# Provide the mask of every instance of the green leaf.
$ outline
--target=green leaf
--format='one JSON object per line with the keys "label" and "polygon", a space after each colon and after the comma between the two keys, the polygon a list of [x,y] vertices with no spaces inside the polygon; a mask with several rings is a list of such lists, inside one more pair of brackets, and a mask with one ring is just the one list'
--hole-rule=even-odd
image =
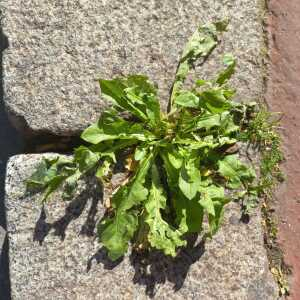
{"label": "green leaf", "polygon": [[[168,185],[171,192],[171,201],[176,213],[176,224],[178,225],[180,232],[184,233],[188,232],[196,232],[201,225],[197,222],[197,218],[200,218],[201,212],[201,208],[197,202],[195,208],[194,206],[195,202],[186,198],[181,191],[178,186],[179,170],[174,167],[170,161],[168,156],[168,152],[165,150],[160,153],[163,160],[163,166],[166,172],[167,176]],[[197,208],[197,206],[200,207],[200,214]],[[196,215],[196,219],[192,218]],[[194,211],[195,215],[192,215]]]}
{"label": "green leaf", "polygon": [[183,51],[181,61],[184,61],[188,59],[191,60],[195,60],[200,57],[205,57],[210,54],[210,52],[214,49],[217,44],[216,28],[215,28],[213,24],[209,27],[207,25],[201,26],[197,29],[188,41]]}
{"label": "green leaf", "polygon": [[213,184],[206,187],[201,186],[199,190],[201,194],[199,202],[206,212],[207,212],[210,231],[210,236],[214,235],[217,231],[222,221],[224,206],[231,200],[225,197],[224,188],[219,186],[213,185]]}
{"label": "green leaf", "polygon": [[184,127],[183,129],[185,133],[189,132],[193,132],[201,129],[205,129],[208,131],[212,129],[212,128],[216,128],[218,129],[220,134],[223,133],[224,135],[228,135],[233,132],[237,131],[240,127],[235,124],[233,118],[232,114],[228,111],[223,111],[225,112],[214,114],[212,114],[207,112],[190,120],[185,122]]}
{"label": "green leaf", "polygon": [[79,170],[82,172],[86,172],[95,166],[96,164],[100,159],[100,155],[97,153],[92,152],[89,148],[84,146],[80,146],[79,148],[75,149],[74,154],[74,160],[77,164],[78,162]]}
{"label": "green leaf", "polygon": [[204,129],[209,130],[214,127],[223,127],[225,126],[224,121],[228,119],[228,112],[226,111],[219,114],[212,114],[207,112],[199,116],[194,118],[185,124],[184,132],[188,132],[195,131],[200,129]]}
{"label": "green leaf", "polygon": [[157,98],[151,95],[147,95],[146,97],[145,95],[146,101],[146,114],[149,120],[152,127],[155,128],[158,126],[160,126],[161,118],[160,106],[159,102]]}
{"label": "green leaf", "polygon": [[205,85],[209,83],[208,81],[202,79],[198,79],[198,81],[197,79],[195,83],[196,85],[196,86],[200,87]]}
{"label": "green leaf", "polygon": [[201,186],[199,190],[202,193],[206,193],[209,197],[215,201],[215,200],[219,199],[223,199],[225,195],[224,187],[220,186],[217,186],[212,184],[206,187]]}
{"label": "green leaf", "polygon": [[127,109],[127,104],[126,102],[124,90],[126,87],[123,82],[124,81],[120,78],[116,78],[112,80],[99,79],[101,80],[99,80],[102,96],[109,101],[115,104],[117,104],[121,107],[125,109]]}
{"label": "green leaf", "polygon": [[203,91],[203,92],[199,94],[200,101],[199,102],[199,106],[207,110],[212,113],[221,113],[231,108],[231,103],[227,101],[227,100],[224,94],[224,90],[222,89],[211,89],[209,90]]}
{"label": "green leaf", "polygon": [[62,184],[67,177],[67,176],[62,175],[58,175],[53,177],[48,181],[47,186],[43,194],[42,198],[42,202],[45,202],[53,192],[57,190]]}
{"label": "green leaf", "polygon": [[218,162],[218,167],[219,165],[218,171],[227,181],[227,185],[228,187],[233,189],[238,188],[245,182],[252,182],[255,177],[255,173],[253,169],[241,163],[237,155],[228,155]]}
{"label": "green leaf", "polygon": [[204,128],[207,130],[209,130],[213,127],[220,127],[223,115],[224,114],[205,114],[205,115],[198,118],[195,123],[194,129],[198,130]]}
{"label": "green leaf", "polygon": [[76,168],[72,170],[72,173],[74,173],[65,179],[63,198],[67,200],[70,199],[71,199],[74,194],[77,187],[78,181],[81,177],[82,176],[82,172],[78,169]]}
{"label": "green leaf", "polygon": [[211,198],[208,193],[203,192],[200,197],[200,202],[199,200],[200,205],[204,208],[209,215],[215,216],[215,213],[214,204]]}
{"label": "green leaf", "polygon": [[175,103],[178,105],[185,107],[195,108],[199,106],[199,98],[193,93],[189,91],[182,91],[175,99]]}
{"label": "green leaf", "polygon": [[203,215],[203,209],[199,203],[197,197],[190,199],[186,198],[179,188],[178,185],[179,172],[170,162],[167,151],[163,151],[160,153],[163,160],[163,166],[167,174],[168,185],[171,191],[171,201],[176,213],[176,224],[178,225],[180,232],[184,233],[189,232],[200,232],[202,227]]}
{"label": "green leaf", "polygon": [[169,161],[175,169],[180,169],[183,163],[183,158],[178,152],[178,150],[177,152],[174,146],[173,151],[170,151],[169,149],[168,155],[167,153]]}
{"label": "green leaf", "polygon": [[229,112],[227,112],[223,113],[224,117],[222,119],[221,125],[224,135],[229,135],[234,132],[238,131],[240,128],[239,126],[235,124],[233,117]]}
{"label": "green leaf", "polygon": [[201,186],[199,187],[200,195],[200,200],[199,202],[209,215],[215,216],[215,213],[214,200],[219,199],[223,199],[224,197],[224,188],[222,187],[218,187],[214,185],[210,185],[206,187]]}
{"label": "green leaf", "polygon": [[134,115],[140,119],[144,121],[149,120],[153,126],[155,123],[160,121],[160,107],[159,102],[156,96],[157,94],[157,90],[155,86],[151,83],[149,81],[147,77],[142,75],[131,75],[123,78],[116,78],[112,80],[105,80],[101,79],[100,84],[101,90],[104,97],[122,109],[130,112]]}
{"label": "green leaf", "polygon": [[128,99],[128,93],[125,92],[128,87],[126,83],[126,79],[122,78],[116,78],[112,80],[109,80],[99,79],[102,96],[125,111],[129,111],[142,120],[147,120],[146,115],[133,104],[131,99]]}
{"label": "green leaf", "polygon": [[178,171],[177,168],[174,167],[169,158],[169,151],[166,149],[162,149],[160,153],[160,155],[163,160],[163,166],[167,174],[167,179],[169,188],[174,192],[178,186],[179,169]]}
{"label": "green leaf", "polygon": [[223,59],[223,62],[226,67],[226,69],[218,75],[218,77],[216,81],[217,84],[222,85],[228,81],[234,73],[235,71],[236,61],[232,54],[226,54]]}
{"label": "green leaf", "polygon": [[176,248],[182,246],[186,245],[186,241],[181,239],[181,232],[166,222],[162,217],[161,212],[166,208],[166,204],[167,200],[162,188],[161,184],[159,180],[159,174],[156,166],[153,163],[152,168],[152,184],[149,196],[145,204],[145,206],[147,213],[145,220],[149,227],[148,239],[152,247],[163,251],[167,255],[176,256]]}
{"label": "green leaf", "polygon": [[103,162],[101,166],[99,166],[96,172],[95,176],[100,179],[102,179],[108,176],[109,174],[112,163],[112,162],[111,158],[107,157]]}
{"label": "green leaf", "polygon": [[211,53],[218,43],[218,39],[217,34],[226,30],[227,26],[227,21],[221,21],[213,23],[204,25],[199,27],[193,34],[189,39],[185,46],[177,69],[175,82],[174,82],[170,99],[171,112],[175,103],[175,99],[178,95],[181,89],[191,67],[194,61],[200,58],[205,59]]}
{"label": "green leaf", "polygon": [[41,188],[45,187],[46,181],[45,179],[47,175],[48,168],[47,163],[45,159],[42,159],[42,160],[37,167],[35,171],[31,176],[30,178],[26,180],[26,186],[28,190],[38,189]]}
{"label": "green leaf", "polygon": [[194,157],[191,157],[186,159],[184,165],[181,167],[179,176],[178,185],[184,195],[189,199],[193,199],[196,195],[198,191],[201,181],[201,177],[199,167],[199,159],[198,159]]}
{"label": "green leaf", "polygon": [[135,151],[134,158],[137,161],[139,161],[143,159],[147,153],[148,148],[147,145],[141,144],[143,145],[138,146]]}
{"label": "green leaf", "polygon": [[190,151],[194,150],[198,150],[204,148],[214,148],[218,146],[219,146],[219,144],[212,141],[208,141],[202,140],[204,141],[199,141],[192,139],[183,139],[177,138],[174,140],[174,144],[184,145],[188,146],[187,147]]}
{"label": "green leaf", "polygon": [[160,106],[158,101],[156,97],[152,94],[147,94],[139,93],[139,89],[137,87],[133,87],[131,88],[127,88],[125,91],[127,99],[131,102],[134,107],[135,112],[134,114],[139,117],[144,121],[148,120],[153,126],[155,123],[160,121]]}
{"label": "green leaf", "polygon": [[191,200],[185,197],[180,190],[173,194],[173,203],[176,213],[176,222],[178,225],[181,232],[197,233],[201,232],[202,228],[203,219],[204,213],[203,207],[199,204],[199,196],[198,194]]}
{"label": "green leaf", "polygon": [[148,189],[144,186],[147,174],[155,158],[155,152],[152,152],[143,159],[134,177],[128,185],[122,187],[113,195],[112,202],[113,207],[116,209],[115,217],[106,219],[99,224],[99,235],[101,241],[107,249],[109,257],[113,260],[115,260],[122,256],[127,250],[129,241],[132,237],[138,226],[138,220],[136,214],[130,211],[129,210],[147,199],[148,193]]}
{"label": "green leaf", "polygon": [[93,144],[97,144],[101,142],[109,140],[122,139],[128,139],[146,141],[147,139],[151,140],[155,138],[150,132],[144,129],[142,124],[136,123],[132,123],[125,120],[118,116],[115,111],[106,111],[101,117],[97,123],[93,124],[82,132],[81,138],[86,141]]}
{"label": "green leaf", "polygon": [[[128,77],[120,78],[116,78],[112,80],[108,80],[100,79],[99,81],[102,94],[104,98],[105,98],[122,109],[126,111],[126,110],[132,113],[137,117],[143,120],[147,119],[145,114],[131,101],[133,100],[128,98],[130,95],[130,91],[135,88],[134,82],[146,82],[146,78],[146,77],[142,76],[134,75]],[[146,83],[144,86],[148,87]]]}
{"label": "green leaf", "polygon": [[116,162],[116,158],[115,156],[120,150],[128,148],[138,143],[138,141],[133,139],[134,140],[125,140],[121,139],[119,140],[109,140],[96,144],[91,145],[88,147],[91,151],[99,154],[102,158],[107,157],[111,157],[114,162]]}
{"label": "green leaf", "polygon": [[123,187],[113,196],[112,201],[113,206],[119,210],[125,211],[132,208],[132,207],[141,203],[146,199],[148,194],[148,190],[145,186],[145,182],[148,171],[152,164],[155,158],[156,154],[153,150],[151,153],[144,157],[141,161],[134,177],[133,177],[128,185]]}
{"label": "green leaf", "polygon": [[214,25],[215,27],[218,32],[222,32],[227,31],[227,28],[229,24],[229,20],[227,17],[226,19],[215,22]]}
{"label": "green leaf", "polygon": [[[85,129],[81,135],[81,138],[86,141],[93,144],[97,144],[105,140],[109,140],[110,138],[110,136],[104,134],[102,129],[99,127],[97,123],[94,123],[86,129]],[[116,136],[113,136],[113,140],[115,137]]]}
{"label": "green leaf", "polygon": [[229,201],[230,203],[230,199],[226,198],[224,198],[217,201],[214,201],[214,208],[215,214],[213,215],[209,215],[208,218],[210,230],[210,234],[211,236],[215,234],[218,230],[222,222],[223,218],[224,211],[224,207]]}
{"label": "green leaf", "polygon": [[132,87],[134,86],[138,88],[138,92],[140,93],[151,94],[155,96],[157,95],[157,86],[150,82],[148,77],[144,75],[129,75],[125,80],[126,84],[128,87]]}
{"label": "green leaf", "polygon": [[115,218],[107,218],[98,224],[98,233],[101,242],[105,247],[108,251],[108,255],[110,259],[114,261],[123,256],[127,252],[128,246],[129,241],[132,239],[134,234],[137,229],[138,225],[138,218],[135,213],[120,211],[122,212],[117,212]]}
{"label": "green leaf", "polygon": [[222,136],[217,138],[218,142],[218,146],[221,147],[225,145],[232,145],[236,143],[237,141],[236,139],[227,137],[226,136]]}
{"label": "green leaf", "polygon": [[150,122],[152,126],[157,126],[161,119],[160,114],[160,104],[157,97],[157,87],[153,85],[153,84],[149,82],[148,77],[140,75],[132,75],[127,78],[127,84],[131,88],[126,89],[127,97],[130,90],[131,99],[133,104],[137,107],[146,115]]}
{"label": "green leaf", "polygon": [[62,157],[57,157],[53,159],[49,159],[43,158],[43,159],[37,169],[27,181],[26,180],[27,189],[33,189],[40,188],[44,189],[43,197],[42,198],[42,202],[45,202],[50,195],[56,190],[60,187],[64,180],[74,173],[74,168],[65,168],[70,167],[74,166],[74,165],[71,159],[61,156]]}

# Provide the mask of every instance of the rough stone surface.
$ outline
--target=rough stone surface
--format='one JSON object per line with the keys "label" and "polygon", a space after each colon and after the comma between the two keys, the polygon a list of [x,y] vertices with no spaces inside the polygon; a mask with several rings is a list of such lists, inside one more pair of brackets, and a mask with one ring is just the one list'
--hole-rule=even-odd
{"label": "rough stone surface", "polygon": [[[3,63],[4,67],[5,99],[7,109],[18,127],[40,132],[45,131],[60,135],[72,135],[76,134],[97,118],[104,106],[104,102],[99,96],[99,88],[95,79],[101,77],[110,78],[115,75],[134,73],[147,74],[153,81],[157,82],[161,90],[161,103],[166,107],[170,87],[182,48],[187,39],[198,25],[210,20],[228,16],[231,20],[229,32],[224,35],[224,41],[219,52],[223,50],[233,52],[238,58],[239,68],[233,82],[238,89],[238,99],[256,98],[261,95],[262,87],[261,58],[262,30],[260,16],[260,0],[222,0],[218,1],[204,0],[199,1],[177,0],[135,0],[131,1],[117,0],[76,0],[72,1],[62,0],[41,1],[37,0],[1,0],[3,30],[9,40],[9,47],[5,52]],[[214,70],[214,59],[219,56],[214,56],[208,63],[208,70]]]}
{"label": "rough stone surface", "polygon": [[93,232],[96,219],[104,213],[101,207],[101,193],[98,185],[90,180],[86,190],[81,192],[71,203],[61,202],[58,194],[47,204],[46,211],[41,213],[41,208],[37,200],[37,195],[26,196],[23,181],[32,172],[42,156],[38,155],[18,155],[9,160],[6,182],[6,201],[10,247],[10,269],[12,293],[12,299],[147,299],[151,297],[155,299],[222,299],[273,300],[277,298],[277,288],[268,269],[268,263],[264,247],[259,209],[253,216],[247,225],[239,221],[240,213],[237,204],[230,204],[225,214],[224,226],[211,241],[207,241],[204,245],[200,243],[181,253],[177,259],[173,260],[156,253],[146,256],[138,255],[126,256],[124,260],[115,264],[110,263],[93,235],[89,236],[83,235]]}
{"label": "rough stone surface", "polygon": [[[6,232],[2,226],[0,226],[0,260],[1,258],[2,252],[4,243],[6,236]],[[1,260],[0,262],[0,267],[1,265]]]}

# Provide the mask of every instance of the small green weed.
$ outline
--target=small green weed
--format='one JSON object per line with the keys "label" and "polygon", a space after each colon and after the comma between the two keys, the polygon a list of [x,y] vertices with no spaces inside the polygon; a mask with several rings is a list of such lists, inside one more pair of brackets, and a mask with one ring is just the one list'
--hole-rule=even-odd
{"label": "small green weed", "polygon": [[[272,206],[273,194],[275,186],[284,180],[284,175],[280,169],[280,163],[285,159],[281,149],[281,139],[278,132],[280,121],[279,114],[268,111],[266,107],[261,105],[255,113],[248,119],[247,129],[241,135],[241,140],[246,141],[259,151],[260,155],[260,177],[257,185],[252,185],[250,189],[263,200],[262,207],[263,224],[265,233],[265,245],[267,249],[271,271],[279,287],[279,296],[289,295],[289,285],[286,277],[290,272],[283,259],[283,254],[277,243],[278,225],[275,218],[274,211],[271,207]],[[253,197],[254,201],[247,205],[251,207],[257,204],[257,198]]]}
{"label": "small green weed", "polygon": [[260,177],[260,184],[264,191],[264,192],[271,193],[274,187],[278,181],[280,182],[284,180],[284,176],[282,172],[279,167],[279,164],[283,161],[284,157],[282,152],[280,148],[281,144],[281,140],[279,135],[277,131],[279,124],[278,114],[272,113],[268,111],[265,107],[260,107],[259,111],[256,113],[254,118],[250,120],[246,133],[248,135],[247,138],[255,147],[258,147],[261,154]]}
{"label": "small green weed", "polygon": [[[284,157],[280,147],[281,145],[281,140],[277,131],[280,121],[277,113],[269,112],[265,106],[253,104],[252,109],[248,109],[248,114],[244,119],[244,129],[239,135],[238,139],[243,142],[248,143],[248,149],[252,148],[252,150],[260,153],[259,164],[260,166],[259,171],[260,175],[257,182],[248,186],[247,192],[243,194],[243,207],[244,213],[248,214],[253,207],[257,206],[259,196],[260,197],[272,197],[273,190],[277,183],[284,181],[284,176],[279,166],[282,161],[283,161]],[[251,160],[251,155],[249,155],[249,159]]]}
{"label": "small green weed", "polygon": [[[199,27],[191,37],[184,49],[178,66],[169,101],[170,107],[167,113],[161,112],[156,85],[152,84],[145,75],[135,75],[115,78],[111,80],[101,79],[100,84],[102,96],[112,103],[111,108],[104,112],[98,121],[86,129],[80,137],[89,144],[75,149],[73,158],[58,157],[54,159],[44,159],[35,172],[27,181],[27,188],[40,188],[44,190],[42,201],[45,202],[54,191],[62,186],[65,200],[73,197],[78,181],[81,177],[92,173],[105,184],[110,179],[119,154],[125,151],[128,155],[128,178],[113,194],[107,208],[107,214],[98,224],[98,234],[100,242],[105,246],[111,259],[116,260],[125,254],[131,241],[135,248],[154,248],[162,251],[167,255],[176,256],[178,248],[186,246],[186,237],[188,233],[203,233],[203,223],[206,219],[209,227],[205,235],[210,236],[216,233],[221,223],[225,205],[233,199],[224,191],[228,189],[257,197],[253,183],[256,176],[253,168],[241,162],[237,153],[239,139],[256,144],[265,144],[263,152],[264,158],[262,173],[265,178],[261,185],[269,184],[268,174],[274,175],[272,168],[277,160],[276,153],[271,144],[278,139],[267,131],[258,131],[262,117],[260,112],[251,120],[252,104],[243,104],[232,101],[236,91],[228,86],[228,81],[235,72],[236,61],[231,54],[226,54],[223,59],[224,69],[211,80],[197,79],[191,89],[185,89],[185,80],[195,61],[199,59],[204,62],[219,42],[219,36],[227,27],[227,20]],[[267,160],[267,152],[270,145],[273,157]]]}

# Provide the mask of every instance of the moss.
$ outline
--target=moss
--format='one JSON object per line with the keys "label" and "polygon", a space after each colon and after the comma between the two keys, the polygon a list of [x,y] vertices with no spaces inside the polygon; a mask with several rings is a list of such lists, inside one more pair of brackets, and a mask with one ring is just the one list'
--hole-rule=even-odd
{"label": "moss", "polygon": [[269,260],[270,269],[279,287],[279,295],[284,296],[289,294],[289,287],[287,277],[290,272],[289,268],[285,265],[282,252],[277,242],[278,224],[274,210],[272,207],[274,201],[273,197],[273,193],[276,186],[285,179],[284,175],[280,168],[280,163],[285,159],[281,149],[281,139],[278,130],[280,122],[280,115],[277,113],[272,113],[262,104],[259,109],[249,121],[247,128],[243,138],[249,140],[253,147],[260,151],[260,179],[256,186],[250,187],[263,199],[262,210],[264,233],[264,240]]}
{"label": "moss", "polygon": [[281,150],[281,138],[277,131],[280,121],[278,117],[278,114],[269,112],[266,107],[262,106],[261,107],[253,119],[249,122],[249,126],[247,129],[248,138],[255,148],[258,148],[261,154],[260,169],[260,180],[259,184],[260,188],[259,192],[271,196],[274,188],[278,182],[282,182],[284,180],[284,176],[278,165],[284,160],[284,156]]}

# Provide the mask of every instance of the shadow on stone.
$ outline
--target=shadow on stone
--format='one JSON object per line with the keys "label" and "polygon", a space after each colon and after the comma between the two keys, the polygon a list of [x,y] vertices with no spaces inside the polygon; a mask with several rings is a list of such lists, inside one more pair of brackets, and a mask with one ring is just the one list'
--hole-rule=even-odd
{"label": "shadow on stone", "polygon": [[248,224],[250,221],[250,215],[246,213],[242,212],[240,219],[240,223],[241,222],[245,224]]}
{"label": "shadow on stone", "polygon": [[97,219],[97,208],[98,204],[103,197],[102,189],[99,185],[95,185],[93,181],[89,183],[86,179],[86,188],[79,193],[68,205],[65,210],[65,214],[57,220],[52,223],[48,223],[46,220],[47,218],[44,206],[42,207],[39,219],[37,220],[33,236],[33,241],[38,241],[40,245],[42,244],[48,234],[54,229],[54,235],[59,236],[63,241],[66,235],[66,231],[71,222],[75,220],[80,217],[87,206],[88,203],[91,202],[90,208],[88,210],[87,216],[85,221],[81,229],[80,234],[87,236],[93,236],[95,230]]}
{"label": "shadow on stone", "polygon": [[[157,285],[166,283],[167,281],[173,284],[174,291],[178,291],[183,286],[190,267],[201,258],[205,251],[205,238],[197,242],[197,235],[193,235],[188,238],[188,244],[185,249],[181,249],[176,258],[173,258],[165,255],[159,251],[143,251],[141,252],[133,251],[129,258],[130,262],[133,267],[135,272],[133,280],[134,283],[145,287],[145,294],[151,298],[155,296]],[[95,260],[99,264],[103,264],[105,269],[111,270],[118,266],[123,261],[123,257],[114,262],[111,261],[107,255],[107,251],[102,247],[98,252],[93,255],[88,261],[87,266],[87,273],[92,269],[92,261]]]}
{"label": "shadow on stone", "polygon": [[104,268],[108,270],[111,270],[118,266],[123,260],[123,257],[122,257],[115,261],[111,261],[108,256],[107,253],[106,249],[103,247],[102,247],[88,260],[87,267],[87,272],[89,272],[91,270],[92,266],[92,262],[94,259],[97,263],[98,264],[103,264]]}
{"label": "shadow on stone", "polygon": [[[201,258],[205,250],[205,237],[199,241],[198,235],[190,235],[187,239],[187,247],[180,249],[177,257],[173,258],[165,255],[159,251],[133,251],[129,258],[129,262],[132,266],[134,270],[133,283],[144,286],[146,295],[150,297],[154,297],[157,289],[157,285],[169,282],[173,284],[174,291],[178,291],[183,286],[189,270],[191,266]],[[90,203],[86,219],[79,233],[88,236],[94,236],[96,224],[99,216],[97,213],[99,202],[103,202],[103,189],[90,178],[86,178],[86,186],[68,205],[63,216],[51,223],[48,223],[45,209],[43,206],[38,220],[37,220],[33,239],[41,244],[52,230],[54,235],[59,236],[63,241],[65,237],[67,229],[71,222],[80,217],[86,209],[88,203]],[[125,263],[123,256],[116,261],[111,261],[108,256],[106,249],[102,247],[88,259],[86,270],[88,272],[92,269],[94,260],[97,265],[102,264],[105,270],[112,270],[122,263]],[[118,186],[124,179],[124,173],[119,171],[124,171],[121,163],[114,172],[116,172],[112,182]]]}
{"label": "shadow on stone", "polygon": [[41,246],[43,242],[46,236],[47,236],[51,229],[51,224],[46,222],[46,214],[44,206],[43,206],[41,210],[40,216],[35,226],[34,234],[33,239],[34,241],[38,241]]}
{"label": "shadow on stone", "polygon": [[174,291],[178,291],[183,285],[191,265],[198,261],[204,253],[205,249],[205,240],[197,241],[197,236],[196,235],[189,237],[187,248],[181,249],[178,255],[174,258],[165,255],[161,252],[155,251],[144,253],[133,252],[129,259],[135,270],[134,283],[145,286],[147,295],[151,298],[155,296],[156,288],[156,284],[164,284],[167,280],[173,284]]}

